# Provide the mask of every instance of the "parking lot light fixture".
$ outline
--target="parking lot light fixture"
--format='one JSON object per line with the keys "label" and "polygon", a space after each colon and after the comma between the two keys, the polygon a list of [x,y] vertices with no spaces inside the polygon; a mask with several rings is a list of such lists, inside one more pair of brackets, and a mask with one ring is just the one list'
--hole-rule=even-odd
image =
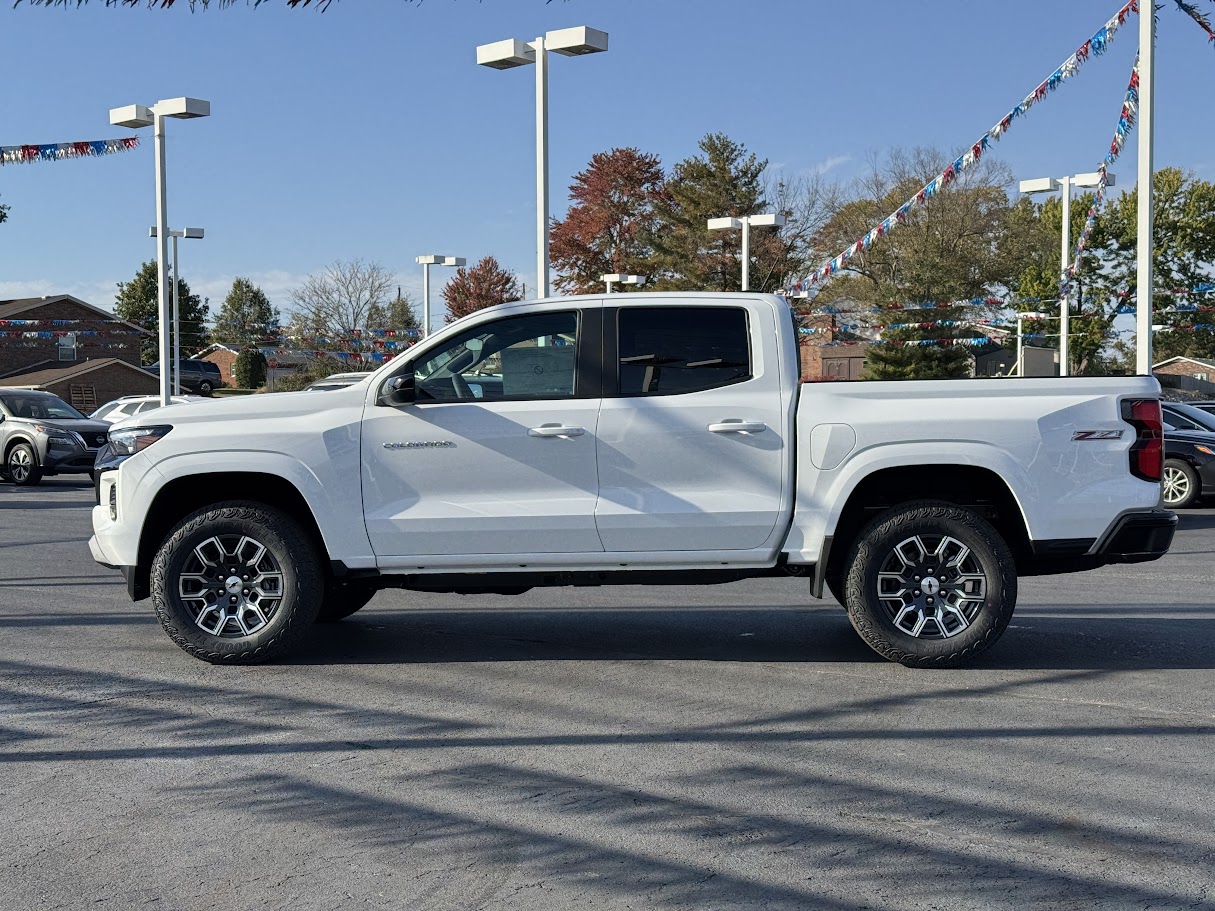
{"label": "parking lot light fixture", "polygon": [[742,269],[741,282],[741,291],[749,291],[750,227],[779,227],[785,225],[785,216],[774,213],[767,213],[754,215],[735,217],[720,217],[709,219],[707,224],[709,230],[735,230],[741,228],[742,238],[741,265]]}
{"label": "parking lot light fixture", "polygon": [[433,265],[438,265],[452,267],[463,267],[466,263],[466,259],[462,257],[429,254],[416,256],[415,261],[423,266],[423,323],[422,338],[430,336],[430,317],[431,313],[430,298],[429,267]]}
{"label": "parking lot light fixture", "polygon": [[621,273],[602,274],[600,280],[604,282],[606,286],[606,294],[612,294],[612,288],[613,284],[617,284],[636,286],[644,285],[647,280],[643,276]]}
{"label": "parking lot light fixture", "polygon": [[580,26],[550,31],[530,42],[512,38],[478,46],[476,50],[477,65],[500,70],[533,64],[536,68],[536,147],[537,217],[537,296],[542,299],[549,295],[549,213],[548,92],[548,56],[550,52],[565,56],[581,56],[608,51],[608,33],[593,28]]}
{"label": "parking lot light fixture", "polygon": [[193,119],[210,116],[210,103],[204,100],[185,97],[158,100],[152,107],[136,104],[111,109],[108,116],[111,124],[135,129],[150,126],[154,128],[154,155],[155,161],[158,292],[160,378],[160,395],[162,406],[171,403],[171,373],[163,368],[170,358],[169,331],[169,300],[166,288],[168,277],[168,258],[167,197],[164,128],[164,118]]}
{"label": "parking lot light fixture", "polygon": [[[205,231],[201,228],[185,228],[181,230],[170,229],[168,233],[173,242],[172,257],[173,284],[172,289],[172,340],[173,358],[171,366],[173,388],[179,396],[182,392],[180,377],[181,372],[180,355],[180,314],[179,291],[178,250],[178,238],[203,239]],[[155,239],[158,235],[157,228],[153,225],[149,230],[149,236]],[[164,363],[162,360],[162,373]]]}
{"label": "parking lot light fixture", "polygon": [[[1070,226],[1071,187],[1091,188],[1100,185],[1101,175],[1098,171],[1057,178],[1038,178],[1019,181],[1020,193],[1027,195],[1040,195],[1062,192],[1061,282],[1066,282],[1071,253]],[[1069,376],[1070,309],[1069,296],[1063,295],[1060,301],[1060,376]],[[1116,182],[1115,174],[1106,172],[1106,186],[1114,186]],[[1018,376],[1020,372],[1021,362],[1018,358]]]}

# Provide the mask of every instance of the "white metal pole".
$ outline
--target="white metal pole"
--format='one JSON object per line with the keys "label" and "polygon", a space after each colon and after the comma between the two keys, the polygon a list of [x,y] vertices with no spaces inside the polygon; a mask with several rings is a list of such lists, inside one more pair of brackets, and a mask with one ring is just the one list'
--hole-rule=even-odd
{"label": "white metal pole", "polygon": [[612,292],[612,288],[613,282],[610,280],[605,280],[606,290],[606,294],[610,295]]}
{"label": "white metal pole", "polygon": [[741,290],[745,291],[749,290],[749,236],[750,222],[749,217],[745,216],[741,220],[742,224],[741,279]]}
{"label": "white metal pole", "polygon": [[1018,315],[1017,320],[1016,353],[1016,374],[1018,378],[1023,378],[1023,318]]}
{"label": "white metal pole", "polygon": [[157,223],[158,324],[159,335],[160,389],[161,405],[168,405],[171,401],[171,374],[169,336],[169,301],[167,291],[168,275],[167,200],[164,117],[153,108],[154,129]]}
{"label": "white metal pole", "polygon": [[549,297],[549,190],[548,185],[549,171],[548,148],[548,86],[547,51],[544,37],[540,35],[532,45],[535,50],[536,84],[537,172],[537,213],[538,275],[537,290],[539,299]]}
{"label": "white metal pole", "polygon": [[173,350],[173,362],[172,366],[173,388],[176,394],[181,395],[181,388],[180,377],[181,373],[180,358],[180,319],[179,296],[178,247],[178,237],[175,232],[173,236],[173,281],[172,296],[173,318],[172,328]]}
{"label": "white metal pole", "polygon": [[1138,176],[1136,315],[1137,344],[1136,371],[1138,375],[1150,375],[1152,363],[1153,292],[1154,168],[1153,160],[1154,152],[1153,119],[1155,38],[1154,4],[1141,4],[1140,17]]}
{"label": "white metal pole", "polygon": [[[1067,272],[1071,253],[1070,248],[1070,226],[1071,176],[1064,176],[1060,181],[1062,188],[1062,212],[1061,281],[1066,283],[1068,279]],[[1061,295],[1060,306],[1061,319],[1060,338],[1060,376],[1069,376],[1070,369],[1070,291]]]}
{"label": "white metal pole", "polygon": [[431,315],[429,281],[429,264],[424,262],[423,267],[424,274],[423,279],[423,302],[424,306],[423,321],[423,338],[427,338],[430,333],[430,319]]}

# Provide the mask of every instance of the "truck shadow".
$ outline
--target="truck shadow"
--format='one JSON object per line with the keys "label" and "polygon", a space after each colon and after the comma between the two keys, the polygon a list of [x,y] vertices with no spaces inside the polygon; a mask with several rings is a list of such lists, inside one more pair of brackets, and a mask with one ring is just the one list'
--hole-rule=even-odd
{"label": "truck shadow", "polygon": [[[624,660],[886,664],[858,638],[839,607],[804,609],[764,606],[733,610],[668,609],[660,606],[623,609],[401,609],[374,606],[338,624],[319,625],[286,664],[337,665],[536,661],[620,661]],[[1077,609],[1027,606],[1014,619],[998,645],[968,665],[969,670],[1115,670],[1215,668],[1215,611],[1207,603],[1156,608]]]}

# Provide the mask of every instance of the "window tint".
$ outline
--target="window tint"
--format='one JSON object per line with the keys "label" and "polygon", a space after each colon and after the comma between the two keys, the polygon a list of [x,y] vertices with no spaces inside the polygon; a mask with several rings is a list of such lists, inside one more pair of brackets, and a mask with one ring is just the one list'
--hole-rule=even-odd
{"label": "window tint", "polygon": [[693,392],[750,380],[749,336],[746,311],[739,308],[711,307],[627,307],[619,310],[619,382],[621,395],[667,395]]}
{"label": "window tint", "polygon": [[530,315],[503,319],[468,330],[414,364],[417,401],[435,401],[567,398],[575,394],[575,370],[579,323],[578,313],[573,311]]}

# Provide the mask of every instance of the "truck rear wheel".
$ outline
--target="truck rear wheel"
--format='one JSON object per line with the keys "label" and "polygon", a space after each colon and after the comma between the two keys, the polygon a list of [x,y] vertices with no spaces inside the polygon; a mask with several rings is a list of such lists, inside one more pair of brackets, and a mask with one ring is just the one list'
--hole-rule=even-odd
{"label": "truck rear wheel", "polygon": [[1004,541],[988,522],[968,509],[941,501],[924,500],[893,507],[871,522],[858,536],[847,562],[844,587],[845,603],[851,623],[867,644],[886,658],[910,667],[951,667],[964,663],[993,645],[1003,633],[1016,606],[1017,582],[1013,557]]}
{"label": "truck rear wheel", "polygon": [[161,545],[151,567],[151,596],[158,619],[173,641],[195,657],[213,663],[253,664],[285,656],[307,632],[317,616],[325,588],[312,540],[290,516],[261,503],[234,500],[205,507],[182,519]]}

